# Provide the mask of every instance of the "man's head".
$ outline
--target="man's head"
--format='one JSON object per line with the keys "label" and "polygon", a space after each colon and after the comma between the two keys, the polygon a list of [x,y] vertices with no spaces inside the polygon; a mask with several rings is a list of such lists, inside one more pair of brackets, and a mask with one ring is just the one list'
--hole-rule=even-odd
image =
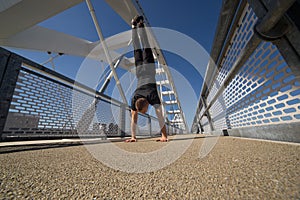
{"label": "man's head", "polygon": [[146,98],[141,98],[137,99],[137,100],[135,104],[135,106],[138,112],[140,112],[144,114],[146,113],[148,109],[149,103]]}

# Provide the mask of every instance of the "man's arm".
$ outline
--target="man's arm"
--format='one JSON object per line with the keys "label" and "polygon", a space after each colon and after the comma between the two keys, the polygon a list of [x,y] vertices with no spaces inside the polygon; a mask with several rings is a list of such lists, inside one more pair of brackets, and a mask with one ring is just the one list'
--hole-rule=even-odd
{"label": "man's arm", "polygon": [[167,136],[165,123],[162,111],[162,107],[161,105],[154,110],[156,110],[156,114],[159,121],[159,124],[161,129],[162,135],[162,139],[161,137],[160,141],[167,141]]}
{"label": "man's arm", "polygon": [[131,122],[131,138],[134,139],[136,138],[136,128],[138,116],[138,111],[131,110],[131,119],[132,117]]}

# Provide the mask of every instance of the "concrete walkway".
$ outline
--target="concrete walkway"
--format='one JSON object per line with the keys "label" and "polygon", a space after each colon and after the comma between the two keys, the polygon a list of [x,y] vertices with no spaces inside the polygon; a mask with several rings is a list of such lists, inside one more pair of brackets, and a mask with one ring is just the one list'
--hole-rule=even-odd
{"label": "concrete walkway", "polygon": [[208,140],[200,135],[193,135],[192,137],[184,139],[171,138],[169,143],[159,143],[149,139],[141,139],[136,143],[126,143],[116,140],[111,144],[125,151],[145,154],[163,149],[171,144],[180,147],[184,142],[191,141],[191,145],[176,161],[161,169],[155,171],[143,173],[129,173],[109,167],[101,162],[91,152],[89,148],[108,144],[99,139],[84,145],[78,141],[70,141],[39,144],[35,143],[14,145],[1,143],[0,152],[0,199],[286,199],[300,199],[300,144],[282,143],[226,137],[212,138],[217,143],[207,156],[200,158],[199,151]]}

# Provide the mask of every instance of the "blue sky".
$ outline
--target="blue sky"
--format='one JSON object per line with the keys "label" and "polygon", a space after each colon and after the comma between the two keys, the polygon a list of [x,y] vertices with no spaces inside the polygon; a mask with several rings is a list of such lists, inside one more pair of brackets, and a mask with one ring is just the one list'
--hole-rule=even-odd
{"label": "blue sky", "polygon": [[[143,9],[152,27],[160,27],[175,30],[187,35],[196,41],[210,54],[220,11],[222,4],[222,0],[214,0],[210,1],[198,0],[183,1],[179,0],[140,0],[139,2]],[[63,32],[92,41],[97,41],[98,37],[86,4],[84,2],[39,24],[51,29]],[[130,29],[128,25],[106,4],[104,0],[92,0],[99,23],[102,28],[104,37],[108,37]],[[164,52],[168,65],[173,66],[185,77],[186,77],[192,86],[196,94],[199,95],[202,85],[202,79],[188,62],[181,58],[169,52]],[[83,58],[72,56],[62,56],[55,59],[54,63],[56,67],[56,71],[74,79]],[[190,124],[193,119],[197,104],[194,102],[189,102],[189,99],[184,95],[184,91],[179,91],[179,95],[187,119]],[[45,52],[26,51],[8,48],[18,53],[39,63],[42,63],[49,59],[49,55]],[[51,65],[46,66],[51,67]]]}

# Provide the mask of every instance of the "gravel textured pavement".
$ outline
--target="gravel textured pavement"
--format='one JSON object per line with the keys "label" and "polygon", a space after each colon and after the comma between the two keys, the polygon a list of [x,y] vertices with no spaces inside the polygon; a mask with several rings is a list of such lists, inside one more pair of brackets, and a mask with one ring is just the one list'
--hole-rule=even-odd
{"label": "gravel textured pavement", "polygon": [[[168,166],[156,171],[144,173],[128,173],[108,167],[94,157],[88,150],[87,146],[98,145],[102,144],[73,145],[68,144],[0,147],[0,199],[137,199],[244,199],[300,199],[300,144],[278,143],[229,137],[219,137],[215,146],[204,159],[199,157],[199,151],[205,139],[200,135],[193,135],[196,137],[191,139],[192,143],[182,156]],[[113,142],[112,144],[126,151],[131,152],[146,153],[163,148],[169,144],[156,142],[151,139],[143,139],[135,143]],[[173,144],[180,145],[183,141],[170,138]]]}

